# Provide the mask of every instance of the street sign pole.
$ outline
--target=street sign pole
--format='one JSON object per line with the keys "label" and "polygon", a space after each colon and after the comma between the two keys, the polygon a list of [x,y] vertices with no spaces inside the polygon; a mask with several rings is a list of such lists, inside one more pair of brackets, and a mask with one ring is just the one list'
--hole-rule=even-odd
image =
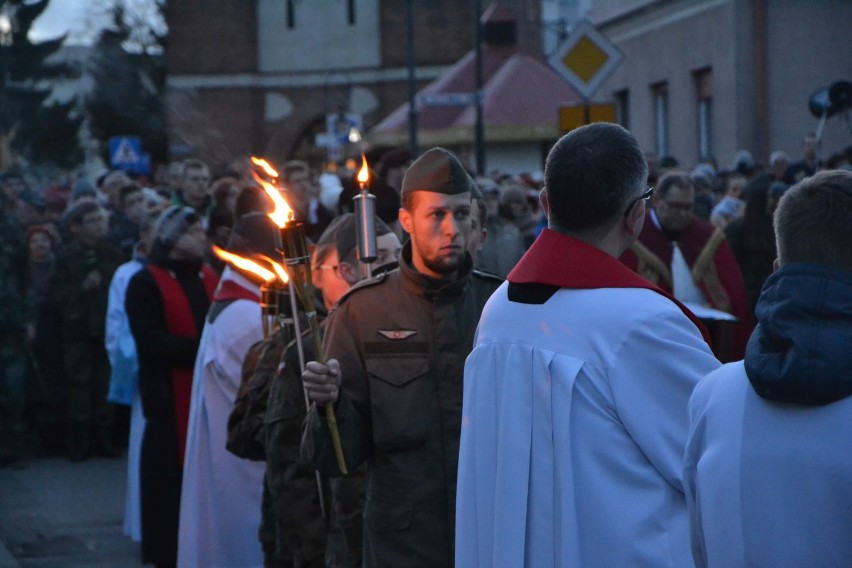
{"label": "street sign pole", "polygon": [[406,5],[407,64],[408,81],[407,81],[409,105],[409,150],[414,159],[419,155],[417,125],[416,91],[414,53],[414,27],[413,0],[407,0]]}
{"label": "street sign pole", "polygon": [[613,104],[592,104],[591,99],[609,77],[620,64],[624,57],[621,51],[592,25],[588,20],[581,20],[574,27],[569,35],[557,48],[548,61],[552,68],[571,84],[575,90],[582,98],[582,105],[573,107],[560,107],[559,118],[561,132],[567,132],[582,125],[600,121],[615,122]]}
{"label": "street sign pole", "polygon": [[483,69],[482,54],[483,32],[483,24],[481,20],[482,12],[482,0],[476,0],[475,4],[476,44],[476,71],[475,75],[476,107],[475,141],[476,167],[477,174],[481,176],[485,176],[485,166],[484,121],[482,103]]}

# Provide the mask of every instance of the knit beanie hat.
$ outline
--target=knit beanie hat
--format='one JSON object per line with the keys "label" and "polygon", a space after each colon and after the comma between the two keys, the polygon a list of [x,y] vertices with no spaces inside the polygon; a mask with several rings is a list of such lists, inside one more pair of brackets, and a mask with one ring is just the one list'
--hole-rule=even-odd
{"label": "knit beanie hat", "polygon": [[447,149],[436,147],[427,151],[414,162],[406,172],[403,180],[401,192],[403,196],[408,192],[420,190],[451,195],[474,191],[476,186],[472,179],[456,156]]}
{"label": "knit beanie hat", "polygon": [[85,196],[96,197],[96,189],[89,181],[83,178],[79,178],[74,185],[71,194],[72,201]]}
{"label": "knit beanie hat", "polygon": [[152,262],[160,262],[165,259],[178,240],[193,224],[200,222],[200,218],[191,207],[174,205],[165,210],[157,220],[155,230],[156,235],[149,256]]}

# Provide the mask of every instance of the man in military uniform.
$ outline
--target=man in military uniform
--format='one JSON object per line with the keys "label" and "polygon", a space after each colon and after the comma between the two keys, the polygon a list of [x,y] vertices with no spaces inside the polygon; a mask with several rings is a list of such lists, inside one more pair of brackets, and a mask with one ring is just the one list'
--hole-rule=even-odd
{"label": "man in military uniform", "polygon": [[112,414],[107,399],[110,366],[104,346],[105,320],[109,286],[113,273],[122,262],[121,252],[103,239],[108,229],[106,212],[94,201],[85,200],[72,207],[64,218],[72,238],[71,242],[58,251],[55,269],[47,299],[61,317],[60,326],[68,395],[68,442],[69,454],[72,461],[81,461],[89,457],[91,446],[90,434],[95,433],[96,453],[106,457],[117,455],[111,443]]}
{"label": "man in military uniform", "polygon": [[482,308],[502,280],[473,270],[471,256],[466,249],[470,233],[471,195],[475,184],[451,151],[433,147],[412,164],[403,179],[400,224],[411,237],[404,245],[399,269],[356,287],[341,299],[330,316],[324,344],[329,363],[310,362],[302,380],[313,404],[308,416],[301,450],[303,457],[327,475],[340,475],[321,404],[334,404],[348,469],[367,463],[363,566],[453,566],[454,550],[455,499],[461,415],[463,369]]}
{"label": "man in military uniform", "polygon": [[[303,422],[306,414],[298,345],[284,329],[254,347],[256,363],[247,358],[242,371],[254,375],[242,387],[230,419],[228,449],[237,455],[249,459],[266,459],[266,492],[260,537],[264,545],[266,566],[319,566],[347,567],[360,565],[363,497],[363,476],[350,475],[343,480],[322,481],[323,502],[320,506],[316,472],[298,457]],[[352,213],[336,218],[319,239],[312,262],[314,284],[322,294],[324,315],[351,286],[366,277],[364,266],[357,260],[356,237],[356,219]],[[377,260],[372,264],[375,272],[395,267],[400,248],[399,240],[387,225],[377,220]],[[305,358],[315,358],[310,330],[305,329],[301,339]],[[327,520],[320,515],[324,507]]]}

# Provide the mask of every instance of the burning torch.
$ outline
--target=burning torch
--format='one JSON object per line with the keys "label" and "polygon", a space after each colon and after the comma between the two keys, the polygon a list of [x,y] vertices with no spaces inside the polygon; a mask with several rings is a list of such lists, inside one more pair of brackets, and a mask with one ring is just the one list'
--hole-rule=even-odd
{"label": "burning torch", "polygon": [[370,179],[368,163],[364,154],[362,154],[362,164],[357,176],[359,187],[359,194],[353,197],[356,221],[356,233],[358,249],[358,259],[365,265],[368,278],[372,277],[372,263],[377,259],[377,245],[375,225],[375,196],[369,193],[368,186]]}
{"label": "burning torch", "polygon": [[[313,285],[305,234],[304,225],[293,218],[293,212],[277,187],[265,180],[253,171],[253,176],[269,196],[275,207],[268,215],[279,228],[281,250],[292,288],[302,307],[311,330],[317,362],[326,363],[317,317],[315,294],[315,289]],[[330,403],[325,408],[325,413],[339,470],[344,474],[348,474],[333,407]],[[252,162],[261,167],[272,179],[277,179],[277,172],[263,160],[252,158]]]}
{"label": "burning torch", "polygon": [[[261,257],[273,269],[271,271],[252,260],[224,250],[214,245],[212,250],[216,256],[240,269],[250,272],[263,279],[264,283],[261,287],[261,314],[264,339],[268,338],[273,332],[280,331],[284,336],[285,347],[289,342],[287,330],[291,326],[297,342],[301,369],[304,370],[304,358],[298,321],[292,282],[283,266],[268,257]],[[321,512],[323,519],[327,516],[323,494],[323,490],[319,472],[315,472]],[[288,285],[290,289],[290,294],[285,294],[280,284]],[[305,406],[309,408],[309,402],[305,393]],[[289,308],[284,296],[290,296]]]}

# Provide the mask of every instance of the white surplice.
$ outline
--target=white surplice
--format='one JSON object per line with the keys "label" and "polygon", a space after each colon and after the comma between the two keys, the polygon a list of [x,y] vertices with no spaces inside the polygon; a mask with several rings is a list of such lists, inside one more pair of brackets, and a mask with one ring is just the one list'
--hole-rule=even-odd
{"label": "white surplice", "polygon": [[807,566],[852,566],[852,397],[821,406],[804,406],[766,401],[754,392],[741,361],[728,364],[705,378],[697,387],[690,402],[690,433],[684,465],[684,482],[686,487],[696,566],[763,566],[777,568],[795,568]]}
{"label": "white surplice", "polygon": [[673,302],[652,290],[631,288],[560,289],[542,305],[508,301],[508,282],[493,294],[482,314],[472,352],[466,362],[457,496],[456,565],[465,568],[504,567],[653,566],[678,568],[691,565],[687,514],[682,482],[682,460],[687,434],[687,401],[698,379],[720,366],[696,327]]}
{"label": "white surplice", "polygon": [[[249,300],[239,299],[227,305],[211,325],[209,314],[205,323],[195,365],[189,416],[182,485],[178,542],[178,567],[237,568],[259,567],[263,566],[263,556],[257,533],[260,521],[262,489],[265,464],[238,458],[226,450],[227,424],[241,379],[241,368],[245,356],[251,346],[262,339],[260,304]],[[229,280],[258,295],[258,288],[245,278],[226,267],[220,285]]]}

